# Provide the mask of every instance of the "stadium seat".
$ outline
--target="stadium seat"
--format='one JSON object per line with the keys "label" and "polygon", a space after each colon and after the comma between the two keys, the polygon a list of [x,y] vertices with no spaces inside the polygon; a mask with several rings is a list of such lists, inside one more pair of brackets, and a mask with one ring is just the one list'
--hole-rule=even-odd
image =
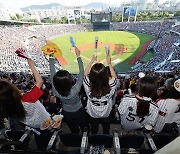
{"label": "stadium seat", "polygon": [[45,151],[49,142],[49,141],[51,138],[53,134],[53,132],[48,131],[50,130],[45,130],[41,131],[40,129],[36,129],[42,134],[39,135],[35,133],[34,134],[35,139],[37,146],[39,150],[44,150]]}
{"label": "stadium seat", "polygon": [[90,135],[88,138],[88,142],[90,145],[97,146],[104,145],[105,148],[111,148],[113,145],[113,136],[112,135],[100,134],[92,134],[94,135]]}
{"label": "stadium seat", "polygon": [[177,136],[169,134],[156,134],[152,136],[152,138],[158,150],[159,149],[163,147],[175,139]]}
{"label": "stadium seat", "polygon": [[147,133],[145,133],[146,137],[147,138],[150,149],[155,152],[159,150],[160,149],[165,146],[172,141],[177,137],[177,135],[167,134],[155,134],[151,135]]}
{"label": "stadium seat", "polygon": [[74,147],[80,147],[81,145],[82,135],[78,134],[74,134],[69,133],[65,134],[60,134],[60,139],[65,146]]}
{"label": "stadium seat", "polygon": [[79,134],[65,133],[67,134],[59,134],[60,140],[63,144],[65,146],[64,149],[61,147],[60,146],[58,150],[54,150],[57,151],[58,153],[67,154],[79,154],[81,153],[80,149],[81,151],[81,146],[82,138],[83,136]]}
{"label": "stadium seat", "polygon": [[[17,130],[15,131],[8,130],[6,131],[5,132],[5,133],[8,139],[12,140],[10,141],[17,141],[17,144],[14,142],[15,144],[15,148],[18,149],[26,149],[28,148],[29,140],[30,142],[30,137],[29,135],[30,131]],[[19,144],[18,142],[19,140]],[[12,143],[13,146],[13,142]]]}
{"label": "stadium seat", "polygon": [[123,150],[123,148],[127,149],[132,148],[136,149],[140,149],[144,142],[144,136],[142,135],[122,135],[124,136],[119,136],[120,146]]}

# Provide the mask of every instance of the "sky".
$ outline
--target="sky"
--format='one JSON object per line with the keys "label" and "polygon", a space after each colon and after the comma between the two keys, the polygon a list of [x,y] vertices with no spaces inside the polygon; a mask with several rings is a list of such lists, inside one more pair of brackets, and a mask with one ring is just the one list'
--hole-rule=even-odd
{"label": "sky", "polygon": [[[85,5],[92,2],[104,2],[110,4],[117,4],[122,2],[133,1],[131,0],[0,0],[0,5],[1,3],[4,7],[13,8],[20,8],[25,7],[31,5],[39,5],[51,3],[57,3],[67,6],[80,6]],[[165,2],[167,0],[160,0],[161,3]],[[148,2],[152,2],[154,0],[147,0]]]}

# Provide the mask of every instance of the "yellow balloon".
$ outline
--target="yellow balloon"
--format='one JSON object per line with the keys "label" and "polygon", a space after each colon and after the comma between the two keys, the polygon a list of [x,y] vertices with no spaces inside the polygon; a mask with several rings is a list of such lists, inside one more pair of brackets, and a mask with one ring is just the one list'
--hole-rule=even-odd
{"label": "yellow balloon", "polygon": [[47,55],[51,55],[55,58],[61,57],[62,56],[62,52],[58,46],[54,43],[53,42],[49,42],[44,46],[42,48],[43,53]]}

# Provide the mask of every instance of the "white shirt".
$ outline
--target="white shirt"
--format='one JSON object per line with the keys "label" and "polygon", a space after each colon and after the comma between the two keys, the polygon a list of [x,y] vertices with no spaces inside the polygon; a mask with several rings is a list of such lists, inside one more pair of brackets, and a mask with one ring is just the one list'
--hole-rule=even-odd
{"label": "white shirt", "polygon": [[35,103],[31,103],[25,102],[22,103],[26,111],[26,117],[24,121],[22,122],[25,124],[31,127],[36,128],[40,128],[45,121],[49,118],[50,118],[50,114],[47,112],[45,108],[39,100],[38,99]]}
{"label": "white shirt", "polygon": [[50,114],[47,112],[45,108],[39,100],[38,100],[39,98],[42,94],[43,93],[41,89],[40,89],[36,86],[34,86],[30,91],[26,93],[22,96],[22,100],[21,100],[25,110],[26,111],[26,115],[24,120],[23,123],[31,127],[36,128],[40,128],[46,119],[50,118]]}
{"label": "white shirt", "polygon": [[90,82],[88,76],[85,76],[83,83],[86,92],[87,98],[88,96],[87,107],[87,112],[91,117],[96,118],[103,118],[108,117],[112,109],[113,102],[112,100],[116,90],[116,85],[117,81],[114,77],[110,80],[109,81],[110,89],[111,87],[110,93],[106,94],[108,95],[103,96],[100,98],[98,98],[91,96],[90,86]]}
{"label": "white shirt", "polygon": [[180,101],[173,99],[161,99],[163,100],[159,100],[157,103],[158,106],[160,111],[158,117],[157,122],[155,128],[154,128],[157,133],[161,132],[166,122],[167,123],[171,123],[175,122],[180,125]]}
{"label": "white shirt", "polygon": [[142,118],[138,117],[136,113],[137,111],[137,103],[138,101],[134,95],[125,95],[125,96],[122,100],[118,108],[118,110],[120,114],[121,122],[121,126],[122,124],[123,129],[128,130],[133,130],[143,128],[145,125],[150,124],[152,126],[154,126],[155,125],[158,114],[159,111],[157,106],[153,103],[150,103],[149,113],[150,114]]}

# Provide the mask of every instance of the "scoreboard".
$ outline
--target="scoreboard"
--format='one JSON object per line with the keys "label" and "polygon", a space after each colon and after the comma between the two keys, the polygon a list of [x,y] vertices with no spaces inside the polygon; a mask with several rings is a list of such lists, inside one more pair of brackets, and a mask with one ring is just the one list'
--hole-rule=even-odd
{"label": "scoreboard", "polygon": [[111,22],[112,20],[112,12],[108,13],[100,13],[96,14],[98,13],[95,14],[91,13],[91,22],[94,23],[98,23]]}
{"label": "scoreboard", "polygon": [[109,30],[110,28],[110,23],[112,20],[112,12],[108,13],[91,13],[91,22],[93,25],[93,30]]}

